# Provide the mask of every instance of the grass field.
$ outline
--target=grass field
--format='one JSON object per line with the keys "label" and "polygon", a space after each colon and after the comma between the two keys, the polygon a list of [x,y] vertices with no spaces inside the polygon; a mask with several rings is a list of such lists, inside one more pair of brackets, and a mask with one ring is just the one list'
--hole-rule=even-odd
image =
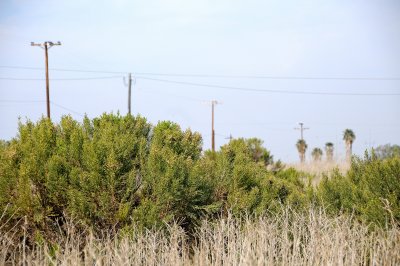
{"label": "grass field", "polygon": [[350,217],[342,216],[331,218],[320,209],[314,209],[305,214],[297,213],[286,209],[282,214],[255,218],[236,219],[229,217],[210,222],[204,221],[194,234],[195,238],[189,238],[179,226],[173,225],[164,231],[151,230],[140,233],[120,235],[112,238],[106,231],[96,236],[88,231],[78,234],[72,224],[64,225],[64,234],[59,235],[58,246],[38,243],[31,247],[25,246],[23,241],[17,245],[11,244],[12,232],[4,233],[0,235],[0,264],[56,265],[400,265],[400,230],[397,226],[372,230],[367,225],[358,223]]}

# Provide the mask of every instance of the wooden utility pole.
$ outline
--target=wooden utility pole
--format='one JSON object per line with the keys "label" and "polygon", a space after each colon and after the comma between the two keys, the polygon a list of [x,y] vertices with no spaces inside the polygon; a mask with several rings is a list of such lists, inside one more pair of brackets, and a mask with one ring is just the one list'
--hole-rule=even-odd
{"label": "wooden utility pole", "polygon": [[301,128],[293,128],[296,130],[300,130],[301,134],[301,140],[305,139],[303,137],[303,132],[304,130],[308,130],[310,128],[306,128],[302,126],[305,125],[301,122],[299,123],[300,127]]}
{"label": "wooden utility pole", "polygon": [[131,115],[131,86],[132,84],[131,73],[129,73],[128,88],[128,114]]}
{"label": "wooden utility pole", "polygon": [[128,88],[128,113],[130,116],[131,112],[131,91],[132,81],[133,81],[134,85],[136,83],[136,79],[134,79],[132,80],[132,76],[130,72],[128,75],[128,80],[127,84],[125,81],[125,77],[124,80],[125,86],[129,87]]}
{"label": "wooden utility pole", "polygon": [[45,59],[46,77],[46,96],[47,112],[47,116],[50,120],[50,104],[49,85],[49,80],[48,61],[48,51],[52,46],[56,45],[60,45],[62,44],[58,41],[59,42],[55,43],[47,41],[43,43],[43,44],[31,42],[31,46],[38,46],[44,49],[45,51]]}
{"label": "wooden utility pole", "polygon": [[211,101],[212,111],[212,151],[215,152],[215,138],[214,121],[214,106],[219,103],[215,100],[213,100]]}
{"label": "wooden utility pole", "polygon": [[125,86],[129,87],[128,88],[128,113],[130,116],[131,112],[131,102],[132,90],[131,86],[132,88],[132,76],[130,72],[128,75],[128,84],[125,80],[125,76],[124,78],[124,82]]}

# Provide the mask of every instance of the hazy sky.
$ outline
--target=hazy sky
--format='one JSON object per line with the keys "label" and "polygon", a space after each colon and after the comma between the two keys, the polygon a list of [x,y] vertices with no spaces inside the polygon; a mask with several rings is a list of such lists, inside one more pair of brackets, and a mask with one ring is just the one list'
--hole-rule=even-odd
{"label": "hazy sky", "polygon": [[[226,136],[262,138],[274,157],[289,162],[298,160],[295,144],[301,133],[294,129],[300,121],[311,129],[305,131],[305,138],[309,146],[308,155],[314,147],[323,147],[327,141],[334,142],[339,156],[344,154],[342,134],[345,128],[352,128],[357,138],[354,144],[354,152],[361,155],[366,148],[387,143],[400,144],[400,1],[274,1],[236,0],[192,1],[188,0],[104,1],[73,0],[65,1],[0,0],[0,139],[10,139],[16,135],[18,118],[36,120],[46,113],[44,80],[18,80],[20,79],[44,79],[44,51],[38,47],[31,47],[29,42],[61,41],[62,45],[49,49],[49,66],[55,69],[92,70],[121,73],[72,72],[50,70],[50,93],[53,120],[58,121],[62,115],[70,113],[79,121],[85,113],[92,118],[106,112],[127,113],[127,90],[122,80],[123,73],[131,72],[137,77],[132,99],[133,113],[147,117],[153,123],[162,120],[171,120],[203,134],[205,150],[210,148],[211,116],[210,107],[203,102],[214,99],[222,102],[216,109],[215,125],[217,134],[215,143],[218,147],[227,142]],[[397,80],[289,79],[246,78],[239,76],[288,77],[397,78]],[[390,96],[330,95],[279,93],[284,91],[367,94],[399,94]],[[251,91],[168,83],[164,80],[271,91]],[[229,78],[162,75],[143,74],[229,75]],[[36,67],[40,70],[3,68],[5,66]],[[158,81],[143,78],[163,79]]]}

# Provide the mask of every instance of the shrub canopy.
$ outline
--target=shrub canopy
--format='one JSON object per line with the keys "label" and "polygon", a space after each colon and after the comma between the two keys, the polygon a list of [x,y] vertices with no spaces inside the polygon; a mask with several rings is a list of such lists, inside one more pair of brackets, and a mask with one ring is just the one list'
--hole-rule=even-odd
{"label": "shrub canopy", "polygon": [[35,123],[29,121],[19,124],[18,135],[10,141],[0,141],[0,211],[9,220],[10,227],[22,218],[26,217],[30,234],[49,236],[59,228],[55,225],[70,217],[81,223],[102,229],[112,229],[136,230],[141,228],[160,227],[173,221],[178,222],[187,230],[193,229],[205,215],[212,217],[223,215],[229,210],[235,215],[248,214],[263,214],[280,211],[284,205],[301,210],[313,204],[325,205],[333,214],[341,211],[354,212],[359,219],[383,225],[389,220],[400,221],[400,159],[396,157],[380,160],[374,156],[367,155],[364,159],[355,159],[347,175],[336,172],[330,178],[326,177],[317,188],[307,185],[305,181],[311,177],[292,168],[272,167],[273,171],[268,170],[272,162],[272,156],[259,139],[233,139],[216,152],[202,150],[202,139],[199,133],[181,129],[179,125],[165,120],[153,126],[143,117],[124,116],[106,113],[100,117],[91,120],[85,116],[82,123],[76,121],[69,116],[64,116],[58,125],[44,118]]}

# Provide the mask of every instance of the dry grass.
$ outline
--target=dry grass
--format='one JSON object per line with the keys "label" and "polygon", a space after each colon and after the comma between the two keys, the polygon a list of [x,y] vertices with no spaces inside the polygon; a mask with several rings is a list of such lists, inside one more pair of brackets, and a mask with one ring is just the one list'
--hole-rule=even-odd
{"label": "dry grass", "polygon": [[[301,164],[302,163],[288,164],[286,166],[287,168],[292,167],[299,171],[307,173],[313,175],[312,183],[314,186],[318,184],[321,180],[324,174],[329,175],[334,169],[338,169],[342,174],[344,174],[348,171],[350,167],[349,163],[348,163],[344,161],[336,161],[330,162],[324,161],[320,161],[318,162],[308,162]],[[306,178],[305,183],[309,180]]]}
{"label": "dry grass", "polygon": [[345,216],[330,218],[321,210],[310,210],[308,214],[301,214],[286,210],[283,214],[253,219],[247,218],[241,220],[230,217],[213,221],[204,221],[195,234],[196,238],[191,240],[179,226],[174,225],[163,231],[158,230],[148,231],[131,236],[122,236],[114,238],[108,236],[96,237],[90,233],[82,237],[69,226],[66,234],[60,241],[58,250],[53,252],[49,245],[39,245],[29,248],[22,243],[16,246],[11,245],[8,233],[3,233],[0,237],[0,264],[56,265],[400,265],[400,230],[398,226],[394,226],[388,229],[378,229],[374,231],[369,231],[367,226],[356,222],[350,218]]}

